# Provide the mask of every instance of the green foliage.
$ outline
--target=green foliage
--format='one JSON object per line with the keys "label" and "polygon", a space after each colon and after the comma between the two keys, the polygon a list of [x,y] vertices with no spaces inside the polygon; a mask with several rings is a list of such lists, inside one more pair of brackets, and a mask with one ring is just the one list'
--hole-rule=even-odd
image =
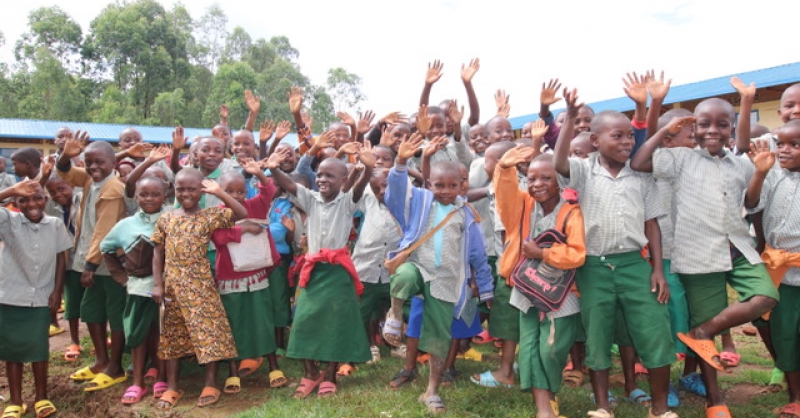
{"label": "green foliage", "polygon": [[203,115],[204,121],[213,121],[218,119],[220,105],[224,104],[228,106],[230,114],[229,123],[231,129],[236,130],[244,126],[249,111],[244,101],[244,90],[256,84],[256,74],[248,64],[243,62],[236,62],[228,64],[222,64],[214,77],[210,95],[207,101]]}
{"label": "green foliage", "polygon": [[39,48],[46,48],[57,58],[67,65],[77,64],[78,56],[83,38],[81,27],[76,21],[58,6],[52,7],[43,7],[33,10],[29,15],[28,24],[30,31],[23,34],[20,39],[16,42],[14,52],[17,61],[28,64]]}
{"label": "green foliage", "polygon": [[340,67],[328,70],[327,86],[335,104],[337,110],[350,111],[356,112],[360,111],[358,104],[366,98],[360,90],[362,80],[358,75],[351,73]]}

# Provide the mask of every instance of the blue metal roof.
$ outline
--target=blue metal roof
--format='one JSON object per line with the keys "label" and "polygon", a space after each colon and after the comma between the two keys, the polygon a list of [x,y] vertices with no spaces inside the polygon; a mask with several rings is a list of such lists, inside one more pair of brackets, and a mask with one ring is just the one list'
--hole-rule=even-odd
{"label": "blue metal roof", "polygon": [[[800,62],[796,62],[753,71],[729,75],[677,86],[671,86],[669,93],[665,99],[664,104],[676,103],[718,96],[737,92],[730,84],[730,78],[735,75],[747,84],[755,82],[757,87],[761,88],[792,83],[800,81]],[[607,110],[614,110],[622,112],[634,110],[634,103],[626,96],[587,104],[596,112]],[[538,114],[529,114],[508,119],[514,129],[521,129],[526,122],[538,120]],[[554,116],[565,109],[553,110]]]}
{"label": "blue metal roof", "polygon": [[[55,131],[63,127],[68,127],[74,132],[79,130],[88,132],[91,140],[100,140],[108,142],[118,142],[120,133],[127,128],[135,128],[141,133],[144,141],[152,143],[171,143],[174,127],[163,127],[77,122],[16,119],[0,119],[0,138],[39,139],[54,140]],[[184,134],[192,141],[195,137],[211,135],[211,129],[184,128]],[[299,143],[295,133],[290,133],[281,141],[295,146]]]}

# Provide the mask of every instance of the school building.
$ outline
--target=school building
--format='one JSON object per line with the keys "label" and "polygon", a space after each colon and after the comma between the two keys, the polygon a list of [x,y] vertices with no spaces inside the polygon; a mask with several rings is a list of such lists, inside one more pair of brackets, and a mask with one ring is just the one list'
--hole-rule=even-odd
{"label": "school building", "polygon": [[[662,107],[662,113],[672,108],[685,108],[691,110],[701,101],[708,98],[716,97],[729,101],[735,108],[738,116],[739,95],[731,85],[729,80],[733,76],[738,76],[747,86],[753,81],[758,88],[750,117],[753,124],[760,124],[772,129],[783,125],[778,116],[779,101],[782,93],[789,85],[800,82],[800,62],[797,62],[753,71],[729,75],[697,82],[671,87]],[[635,104],[626,96],[621,97],[587,104],[596,112],[611,110],[622,112],[632,118]],[[518,137],[524,124],[538,119],[538,113],[510,118],[510,122]],[[553,110],[554,116],[565,109]]]}

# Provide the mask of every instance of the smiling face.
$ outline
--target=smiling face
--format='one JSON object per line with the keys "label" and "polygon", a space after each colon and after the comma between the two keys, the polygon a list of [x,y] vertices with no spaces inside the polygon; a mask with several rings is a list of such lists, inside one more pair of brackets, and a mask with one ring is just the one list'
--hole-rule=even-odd
{"label": "smiling face", "polygon": [[786,123],[791,120],[800,119],[800,84],[794,84],[785,90],[781,97],[778,113],[782,121]]}
{"label": "smiling face", "polygon": [[72,203],[73,193],[73,188],[70,186],[59,177],[51,177],[46,184],[46,188],[48,193],[53,200],[53,201],[63,207],[70,207]]}
{"label": "smiling face", "polygon": [[375,168],[392,168],[394,165],[394,152],[390,148],[383,146],[377,146],[372,150],[376,160],[375,164]]}
{"label": "smiling face", "polygon": [[484,153],[488,145],[486,138],[485,129],[484,124],[477,124],[469,128],[468,135],[468,143],[470,147],[476,154],[481,155]]}
{"label": "smiling face", "polygon": [[338,122],[334,122],[329,127],[329,131],[333,133],[334,137],[333,140],[333,144],[334,148],[338,150],[341,146],[345,144],[351,140],[351,136],[350,131],[348,125]]}
{"label": "smiling face", "polygon": [[135,129],[131,128],[127,128],[120,133],[119,140],[119,145],[120,149],[124,150],[128,149],[137,143],[142,142],[142,137],[140,133]]}
{"label": "smiling face", "polygon": [[320,194],[324,200],[328,202],[333,200],[339,193],[347,175],[347,168],[344,162],[335,158],[328,158],[319,164],[316,179],[316,184]]}
{"label": "smiling face", "polygon": [[487,142],[490,145],[502,141],[514,141],[514,134],[510,122],[504,117],[498,116],[493,118],[487,123],[485,127]]}
{"label": "smiling face", "polygon": [[634,143],[634,139],[631,124],[629,119],[620,113],[613,112],[607,113],[604,112],[596,116],[601,119],[594,124],[595,128],[592,132],[591,137],[592,144],[608,162],[613,162],[624,165],[630,156]]}
{"label": "smiling face", "polygon": [[235,199],[238,203],[244,204],[246,199],[246,185],[244,177],[236,171],[229,171],[220,177],[220,185],[225,192]]}
{"label": "smiling face", "polygon": [[218,168],[224,158],[224,144],[219,139],[212,137],[206,137],[199,140],[196,152],[199,168],[206,176]]}
{"label": "smiling face", "polygon": [[389,134],[393,142],[392,141],[391,147],[395,153],[398,151],[400,143],[403,138],[408,138],[412,132],[411,125],[403,123],[399,123],[392,126]]}
{"label": "smiling face", "polygon": [[232,153],[235,155],[237,160],[241,160],[245,158],[257,158],[257,155],[254,136],[249,131],[241,130],[236,133],[232,138],[231,149]]}
{"label": "smiling face", "polygon": [[32,196],[18,197],[16,199],[16,204],[21,213],[32,222],[37,223],[41,221],[45,214],[44,209],[47,201],[47,197],[40,186],[36,185],[36,191]]}
{"label": "smiling face", "polygon": [[62,127],[56,131],[55,137],[54,141],[59,151],[63,151],[64,145],[66,141],[68,136],[72,133],[70,129],[65,127]]}
{"label": "smiling face", "polygon": [[218,124],[212,130],[212,136],[222,141],[223,148],[227,147],[228,144],[231,138],[230,128],[226,125]]}
{"label": "smiling face", "polygon": [[373,193],[377,199],[380,203],[384,203],[384,198],[386,190],[388,186],[388,169],[377,169],[373,171],[372,176],[370,180],[370,187]]}
{"label": "smiling face", "polygon": [[203,175],[199,171],[192,169],[184,168],[175,176],[175,187],[176,199],[185,211],[190,211],[196,207],[202,196],[202,185]]}
{"label": "smiling face", "polygon": [[432,192],[436,201],[442,204],[447,205],[453,204],[461,191],[462,180],[459,168],[447,162],[436,164],[432,169],[428,183],[428,187]]}
{"label": "smiling face", "polygon": [[734,120],[734,111],[731,105],[726,101],[719,99],[708,99],[698,104],[695,110],[695,115],[696,119],[695,128],[695,139],[700,147],[706,149],[711,155],[718,156],[724,155],[725,148],[731,137]]}
{"label": "smiling face", "polygon": [[552,161],[542,160],[535,160],[529,166],[527,172],[527,187],[529,195],[533,197],[538,203],[543,203],[559,199],[559,194],[560,190],[558,184],[555,168]]}
{"label": "smiling face", "polygon": [[156,213],[160,211],[164,203],[166,190],[162,181],[155,177],[144,177],[137,182],[136,189],[136,195],[137,203],[144,213]]}
{"label": "smiling face", "polygon": [[426,139],[430,140],[437,137],[442,136],[446,134],[446,124],[444,114],[440,112],[428,112],[431,119],[431,126],[429,130],[425,135]]}
{"label": "smiling face", "polygon": [[579,110],[574,126],[573,137],[577,136],[580,132],[589,132],[590,130],[592,120],[595,115],[593,110],[592,110],[586,106],[582,106]]}
{"label": "smiling face", "polygon": [[791,171],[800,171],[800,120],[790,123],[779,129],[777,137],[776,152],[777,160],[781,168]]}
{"label": "smiling face", "polygon": [[102,142],[94,142],[87,147],[84,156],[85,169],[94,182],[100,182],[109,176],[115,168],[116,159],[113,149],[108,143]]}

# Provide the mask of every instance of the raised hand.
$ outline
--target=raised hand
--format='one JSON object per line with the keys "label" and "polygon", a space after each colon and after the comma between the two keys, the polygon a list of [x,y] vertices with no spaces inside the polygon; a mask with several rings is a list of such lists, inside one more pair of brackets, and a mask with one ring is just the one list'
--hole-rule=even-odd
{"label": "raised hand", "polygon": [[147,160],[155,162],[162,160],[166,158],[171,154],[172,150],[170,146],[166,144],[161,144],[160,146],[153,148],[149,155],[148,154]]}
{"label": "raised hand", "polygon": [[510,104],[506,103],[502,107],[498,108],[497,115],[497,116],[501,116],[507,118],[509,117],[510,113],[510,108],[511,110]]}
{"label": "raised hand", "polygon": [[30,179],[22,180],[11,187],[14,196],[21,197],[29,197],[35,194],[41,187],[39,183],[35,180]]}
{"label": "raised hand", "polygon": [[40,170],[41,178],[45,179],[49,179],[52,173],[52,170],[56,163],[55,156],[52,154],[42,159]]}
{"label": "raised hand", "polygon": [[410,137],[402,139],[399,146],[397,154],[398,159],[408,160],[413,157],[423,144],[423,136],[418,133],[413,133]]}
{"label": "raised hand", "polygon": [[450,101],[450,104],[447,110],[448,112],[448,116],[450,120],[453,124],[459,125],[460,124],[464,114],[464,107],[463,105],[459,108],[455,99]]}
{"label": "raised hand", "polygon": [[505,109],[511,110],[510,109],[509,101],[510,97],[503,89],[498,89],[494,96],[495,101],[498,111],[498,115]]}
{"label": "raised hand", "polygon": [[325,148],[331,147],[333,143],[333,139],[334,135],[331,131],[324,132],[318,137],[315,140],[313,147],[317,149],[317,150],[321,150]]}
{"label": "raised hand", "polygon": [[544,82],[542,85],[542,89],[540,93],[540,105],[545,106],[549,106],[563,99],[555,96],[561,88],[561,84],[558,78],[549,80],[546,84]]}
{"label": "raised hand", "polygon": [[[531,127],[531,137],[535,139],[537,138],[542,139],[548,130],[548,127],[543,119],[540,118],[533,123]],[[561,98],[558,99],[561,100]]]}
{"label": "raised hand", "polygon": [[219,112],[221,120],[226,121],[228,120],[229,116],[229,110],[227,106],[228,105],[223,104],[220,106],[220,110]]}
{"label": "raised hand", "polygon": [[443,65],[439,60],[436,60],[432,63],[428,63],[428,68],[426,74],[425,80],[426,84],[433,84],[437,82],[441,78]]}
{"label": "raised hand", "polygon": [[77,157],[82,151],[84,147],[84,141],[80,138],[81,131],[77,131],[74,135],[71,133],[67,134],[66,139],[62,153],[68,157],[71,158]]}
{"label": "raised hand", "polygon": [[520,146],[511,149],[505,153],[498,163],[503,168],[508,168],[517,166],[519,164],[528,162],[535,156],[536,150],[532,147],[524,146]]}
{"label": "raised hand", "polygon": [[387,126],[385,126],[381,131],[380,145],[391,147],[395,144],[395,139],[391,137],[390,130],[391,132],[391,127]]}
{"label": "raised hand", "polygon": [[289,103],[290,112],[294,114],[299,112],[302,107],[303,101],[303,92],[302,88],[297,86],[293,86],[287,94],[287,96]]}
{"label": "raised hand", "polygon": [[336,112],[336,116],[346,125],[355,126],[355,121],[353,117],[347,113],[346,112],[338,111],[340,112]]}
{"label": "raised hand", "polygon": [[244,158],[240,163],[246,173],[254,175],[261,171],[261,167],[258,161],[256,161],[251,158]]}
{"label": "raised hand", "polygon": [[202,186],[201,192],[211,194],[215,196],[218,196],[224,192],[218,183],[212,180],[204,179],[201,184]]}
{"label": "raised hand", "polygon": [[340,147],[338,151],[345,154],[350,155],[355,154],[360,151],[361,145],[361,144],[357,142],[347,142]]}
{"label": "raised hand", "polygon": [[469,64],[462,64],[461,71],[461,78],[464,83],[470,83],[472,79],[479,69],[480,67],[480,62],[479,58],[473,58]]}
{"label": "raised hand", "polygon": [[279,141],[286,137],[290,131],[292,126],[290,122],[286,120],[282,120],[284,121],[279,122],[275,131],[275,140]]}
{"label": "raised hand", "polygon": [[622,79],[624,86],[623,90],[628,97],[636,103],[647,103],[647,94],[648,94],[646,77],[638,75],[634,72],[626,74],[627,78]]}
{"label": "raised hand", "polygon": [[565,87],[563,92],[563,96],[567,106],[567,117],[574,118],[578,117],[578,112],[580,108],[585,104],[578,101],[579,97],[578,94],[577,89],[573,88],[572,91]]}
{"label": "raised hand", "polygon": [[437,152],[442,149],[446,147],[448,143],[448,138],[445,136],[439,136],[431,139],[425,147],[423,152],[423,156],[427,157],[431,157]]}
{"label": "raised hand", "polygon": [[672,119],[667,126],[668,133],[671,135],[676,135],[685,127],[695,123],[696,119],[694,116],[686,116],[684,117],[677,117]]}
{"label": "raised hand", "polygon": [[658,79],[657,79],[653,70],[648,72],[646,77],[647,83],[647,89],[650,95],[653,100],[663,102],[669,91],[670,85],[672,80],[670,79],[664,82],[664,73],[662,70]]}
{"label": "raised hand", "polygon": [[419,110],[417,114],[417,128],[418,132],[424,136],[430,129],[432,125],[432,119],[428,113],[428,109],[427,105],[421,105]]}
{"label": "raised hand", "polygon": [[369,140],[364,140],[364,142],[360,149],[358,156],[359,161],[365,166],[370,168],[374,168],[376,161],[376,159],[374,155],[373,148]]}
{"label": "raised hand", "polygon": [[173,132],[172,137],[172,146],[173,150],[179,150],[183,149],[188,141],[188,137],[184,137],[184,128],[181,126],[177,126]]}
{"label": "raised hand", "polygon": [[391,125],[408,120],[408,117],[404,114],[400,112],[391,112],[380,119],[379,122]]}
{"label": "raised hand", "polygon": [[275,130],[275,123],[271,120],[265,120],[260,123],[259,129],[259,142],[266,142],[270,139],[272,135]]}
{"label": "raised hand", "polygon": [[259,113],[261,103],[259,97],[254,94],[251,90],[247,89],[244,92],[245,97],[245,101],[251,113]]}
{"label": "raised hand", "polygon": [[775,153],[771,151],[767,140],[759,139],[754,141],[750,148],[749,156],[755,167],[757,172],[766,173],[773,167],[776,159]]}
{"label": "raised hand", "polygon": [[756,86],[754,82],[751,82],[749,86],[744,84],[738,77],[734,76],[730,80],[731,85],[735,88],[742,98],[743,99],[747,98],[752,101],[755,97],[756,93]]}
{"label": "raised hand", "polygon": [[144,142],[139,142],[131,146],[127,151],[127,155],[132,158],[143,158],[145,155],[145,153],[151,151],[153,148],[153,144],[148,143]]}
{"label": "raised hand", "polygon": [[372,122],[375,116],[374,112],[370,110],[361,113],[359,119],[357,123],[357,132],[363,134],[369,132],[373,125]]}
{"label": "raised hand", "polygon": [[279,148],[270,155],[266,161],[262,161],[262,168],[266,168],[272,170],[276,169],[279,165],[289,157],[288,152],[294,152],[286,148]]}

